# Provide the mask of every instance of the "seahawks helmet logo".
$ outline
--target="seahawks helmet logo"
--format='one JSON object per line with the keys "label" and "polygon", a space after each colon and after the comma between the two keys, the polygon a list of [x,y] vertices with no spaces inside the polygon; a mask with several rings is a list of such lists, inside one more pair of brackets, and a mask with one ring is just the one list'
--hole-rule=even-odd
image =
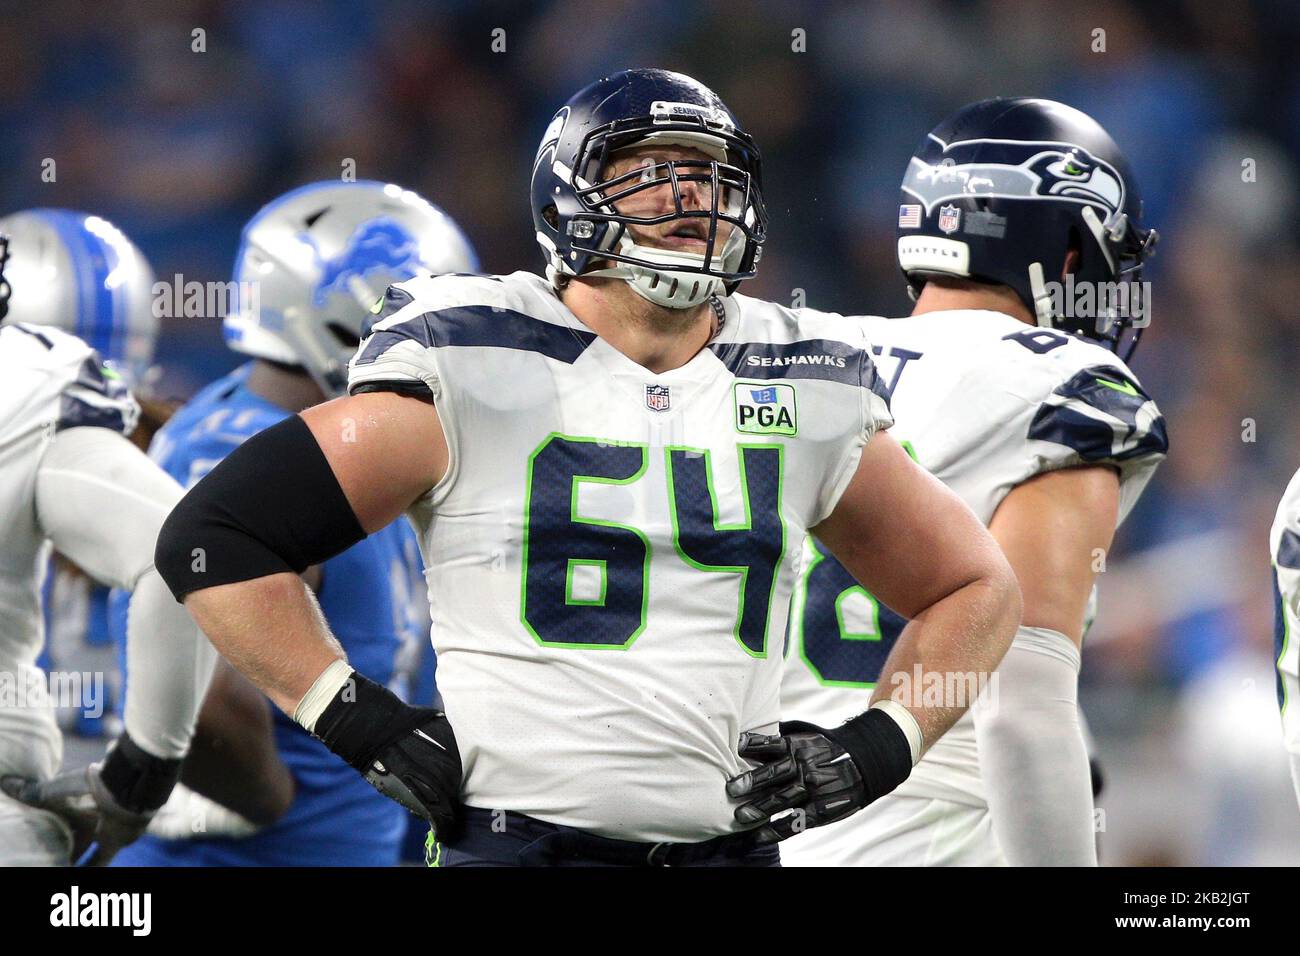
{"label": "seahawks helmet logo", "polygon": [[933,164],[915,156],[911,159],[901,190],[923,203],[928,216],[939,203],[972,197],[989,198],[1066,200],[1104,208],[1106,218],[1123,209],[1127,190],[1121,176],[1113,167],[1077,145],[1061,143],[1006,141],[979,139],[945,145],[932,136],[944,148],[942,161]]}
{"label": "seahawks helmet logo", "polygon": [[570,114],[570,108],[566,105],[560,109],[550,122],[543,136],[536,155],[533,167],[533,176],[535,177],[539,166],[548,150],[553,154],[557,148]]}

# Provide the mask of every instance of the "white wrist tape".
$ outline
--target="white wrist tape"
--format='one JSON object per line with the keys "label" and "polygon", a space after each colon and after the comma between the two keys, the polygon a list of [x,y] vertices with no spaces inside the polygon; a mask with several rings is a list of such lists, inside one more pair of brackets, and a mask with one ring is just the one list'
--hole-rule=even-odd
{"label": "white wrist tape", "polygon": [[355,671],[346,661],[340,659],[332,662],[318,677],[297,705],[293,716],[295,721],[309,732],[314,732],[316,722],[329,704]]}
{"label": "white wrist tape", "polygon": [[896,722],[907,738],[911,755],[912,765],[916,765],[920,758],[924,748],[924,739],[922,731],[916,719],[906,707],[900,703],[891,699],[885,699],[872,705],[872,709],[880,709]]}

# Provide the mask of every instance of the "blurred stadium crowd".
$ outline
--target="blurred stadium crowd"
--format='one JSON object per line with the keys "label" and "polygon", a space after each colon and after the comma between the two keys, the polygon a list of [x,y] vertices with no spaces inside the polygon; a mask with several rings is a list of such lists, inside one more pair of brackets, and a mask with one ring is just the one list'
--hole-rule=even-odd
{"label": "blurred stadium crowd", "polygon": [[[318,0],[47,3],[0,6],[0,211],[60,205],[109,217],[144,249],[160,279],[228,280],[241,226],[265,201],[294,185],[337,176],[351,158],[357,177],[396,181],[439,203],[464,226],[490,273],[539,268],[525,196],[534,147],[555,107],[575,88],[606,71],[646,64],[690,72],[719,91],[763,146],[772,238],[749,294],[841,312],[903,314],[910,307],[893,256],[898,180],[923,131],[963,103],[997,94],[1058,98],[1097,117],[1130,156],[1162,242],[1150,270],[1154,320],[1133,365],[1168,416],[1172,453],[1108,556],[1100,613],[1084,655],[1084,703],[1109,780],[1100,802],[1103,863],[1300,863],[1300,826],[1279,740],[1273,678],[1267,529],[1279,496],[1300,460],[1300,403],[1287,374],[1300,347],[1295,155],[1300,151],[1300,8],[1288,0],[1043,4],[1034,0],[831,2],[768,0],[502,3]],[[237,363],[221,343],[219,317],[165,320],[159,352],[163,393],[180,399]],[[56,181],[41,181],[44,159],[57,161]],[[204,52],[193,52],[194,29],[204,29]]]}

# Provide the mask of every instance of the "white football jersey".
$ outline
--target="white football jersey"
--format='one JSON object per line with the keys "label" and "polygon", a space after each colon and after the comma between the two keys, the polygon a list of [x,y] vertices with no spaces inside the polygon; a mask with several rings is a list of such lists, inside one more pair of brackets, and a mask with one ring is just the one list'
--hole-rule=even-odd
{"label": "white football jersey", "polygon": [[[860,318],[897,422],[891,432],[920,464],[954,490],[987,526],[1008,492],[1036,474],[1074,465],[1108,463],[1120,471],[1120,521],[1128,514],[1168,448],[1163,417],[1126,365],[1106,348],[1062,332],[1029,326],[1006,314],[988,311],[944,311],[900,319]],[[782,697],[782,717],[834,726],[865,710],[884,662],[906,622],[856,584],[844,568],[809,539],[795,596]],[[968,711],[927,753],[895,793],[985,807],[972,714]],[[783,858],[793,863],[861,863],[873,812],[870,806],[846,821],[809,831],[783,844]]]}
{"label": "white football jersey", "polygon": [[121,379],[103,366],[96,352],[76,337],[51,327],[25,324],[0,325],[0,530],[4,542],[0,550],[0,772],[45,778],[56,772],[62,760],[61,741],[48,699],[46,678],[36,663],[44,642],[40,593],[50,551],[35,506],[36,477],[46,445],[56,432],[73,426],[105,426],[129,435],[140,411]]}
{"label": "white football jersey", "polygon": [[508,810],[616,838],[640,841],[699,841],[736,829],[726,778],[747,769],[735,751],[742,731],[774,731],[778,721],[782,647],[799,548],[807,530],[831,512],[873,433],[891,422],[861,328],[836,316],[787,309],[737,294],[726,299],[724,325],[713,341],[683,367],[659,375],[639,366],[583,325],[540,277],[522,272],[500,277],[438,276],[396,285],[351,366],[350,388],[431,391],[451,450],[448,475],[409,513],[422,539],[441,694],[460,747],[464,770],[463,800],[476,808]]}
{"label": "white football jersey", "polygon": [[1295,787],[1300,796],[1300,639],[1297,635],[1297,627],[1300,620],[1300,471],[1291,480],[1279,505],[1270,533],[1270,547],[1274,571],[1275,596],[1277,601],[1275,620],[1275,658],[1277,673],[1277,695],[1282,721],[1284,746],[1289,753]]}

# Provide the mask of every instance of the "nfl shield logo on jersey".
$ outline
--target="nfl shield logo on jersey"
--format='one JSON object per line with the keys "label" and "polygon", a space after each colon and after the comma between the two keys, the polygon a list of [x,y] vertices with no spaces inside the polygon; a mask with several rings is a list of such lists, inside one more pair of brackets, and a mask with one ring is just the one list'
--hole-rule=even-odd
{"label": "nfl shield logo on jersey", "polygon": [[646,404],[649,409],[656,411],[667,411],[670,407],[671,399],[669,386],[646,384]]}
{"label": "nfl shield logo on jersey", "polygon": [[949,204],[941,207],[937,224],[940,230],[948,234],[955,232],[959,228],[960,222],[961,210],[954,205]]}

